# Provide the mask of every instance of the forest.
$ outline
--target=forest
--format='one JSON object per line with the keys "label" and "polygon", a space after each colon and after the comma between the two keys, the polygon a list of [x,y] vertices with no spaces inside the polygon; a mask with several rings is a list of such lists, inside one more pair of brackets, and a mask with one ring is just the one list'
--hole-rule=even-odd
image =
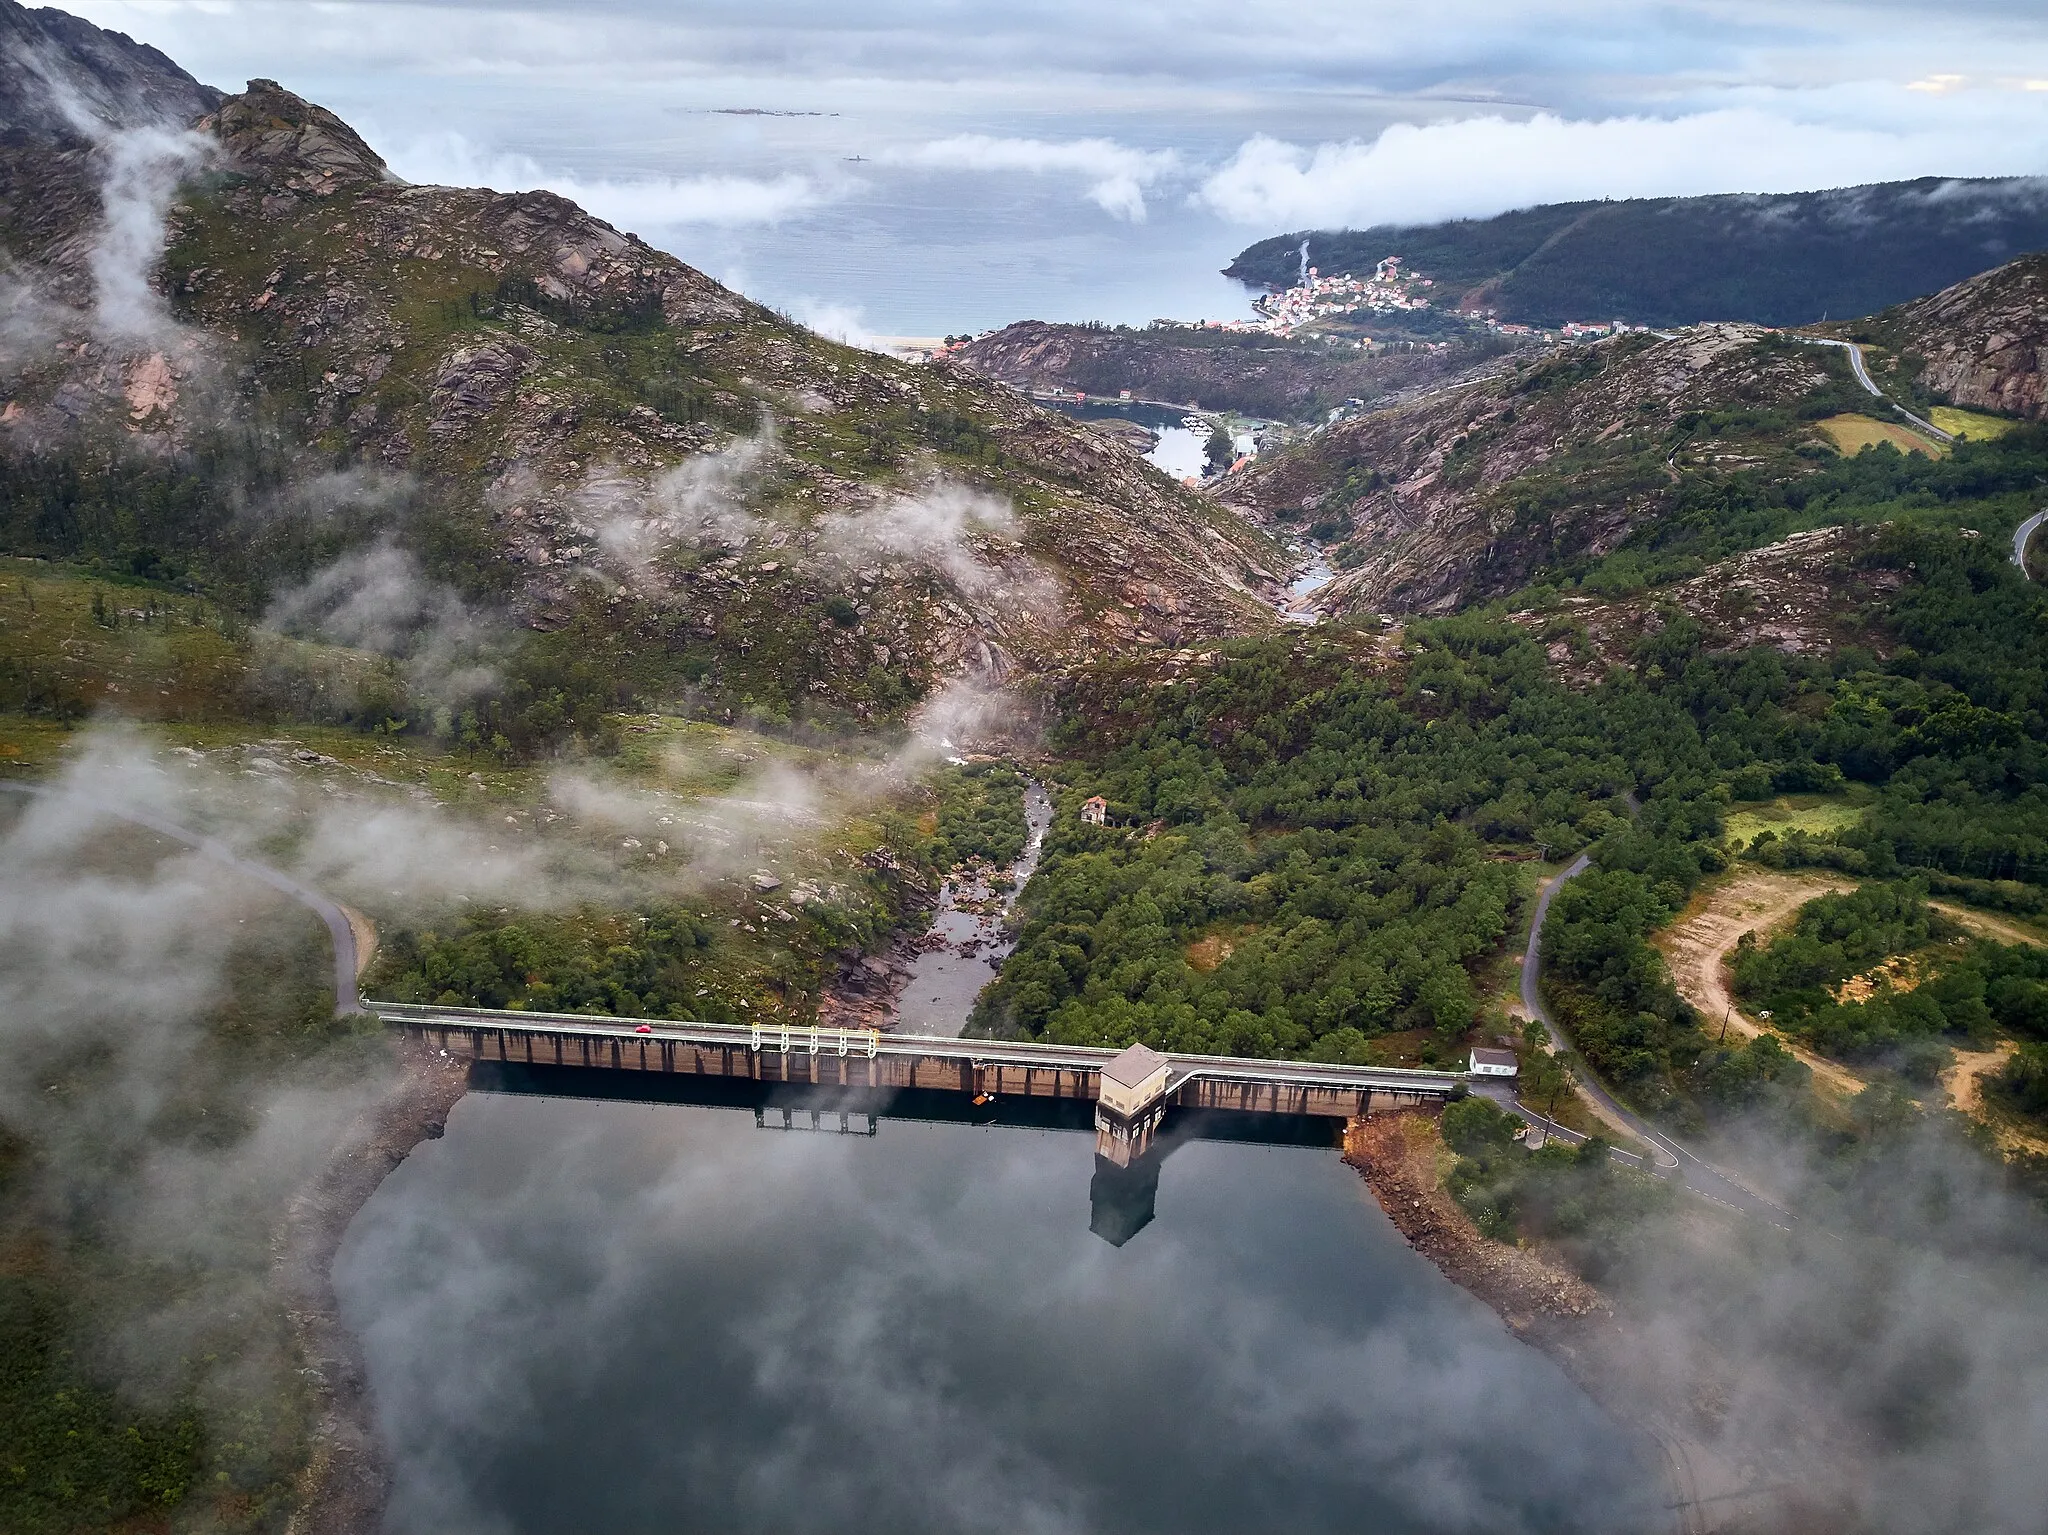
{"label": "forest", "polygon": [[1527,1153],[1515,1143],[1522,1121],[1483,1098],[1469,1097],[1447,1104],[1440,1123],[1444,1141],[1459,1157],[1448,1178],[1449,1191],[1485,1235],[1508,1242],[1524,1237],[1541,1239],[1565,1255],[1576,1270],[1600,1280],[1633,1245],[1637,1223],[1676,1204],[1676,1191],[1651,1174],[1615,1162],[1608,1142],[1597,1134],[1576,1147],[1554,1142]]}
{"label": "forest", "polygon": [[[1857,559],[1904,578],[1869,623],[1874,644],[1820,656],[1709,648],[1700,625],[1674,608],[1596,688],[1576,693],[1553,678],[1536,638],[1484,613],[1407,625],[1393,655],[1366,629],[1227,646],[1183,679],[1148,679],[1132,664],[1107,661],[1074,680],[1060,699],[1062,772],[1072,784],[1023,907],[1019,948],[978,1012],[979,1027],[1063,1041],[1340,1060],[1449,1060],[1475,1025],[1493,1027],[1482,971],[1520,921],[1538,863],[1587,850],[1595,866],[1562,889],[1545,930],[1549,996],[1584,1060],[1638,1106],[1686,1129],[1755,1107],[1793,1112],[1807,1072],[1769,1035],[1749,1044],[1711,1038],[1649,941],[1731,857],[1722,818],[1739,799],[1857,783],[1872,793],[1863,817],[1828,837],[1764,838],[1740,857],[1831,865],[1908,887],[1872,886],[1857,955],[1937,942],[1946,930],[1922,912],[1930,880],[2011,909],[2035,909],[2047,880],[2048,600],[2007,561],[1998,531],[2043,445],[2029,433],[2002,449],[1924,465],[1873,452],[1842,470],[1873,525]],[[2034,951],[1977,944],[1927,986],[1830,1014],[1816,1047],[1926,1075],[1936,1056],[1915,1041],[2023,1030],[2037,1003]],[[1083,826],[1072,806],[1087,791],[1108,798],[1111,825]]]}
{"label": "forest", "polygon": [[1236,256],[1224,273],[1242,282],[1282,289],[1297,280],[1302,241],[1321,273],[1368,272],[1386,255],[1435,280],[1449,304],[1470,293],[1507,320],[1547,326],[1620,317],[1639,324],[1678,325],[1725,319],[1788,326],[1868,314],[1961,280],[2019,254],[2048,246],[2048,215],[2033,201],[2010,196],[2012,182],[1925,180],[1802,193],[1632,199],[1538,205],[1492,217],[1427,225],[1296,231],[1257,242]]}

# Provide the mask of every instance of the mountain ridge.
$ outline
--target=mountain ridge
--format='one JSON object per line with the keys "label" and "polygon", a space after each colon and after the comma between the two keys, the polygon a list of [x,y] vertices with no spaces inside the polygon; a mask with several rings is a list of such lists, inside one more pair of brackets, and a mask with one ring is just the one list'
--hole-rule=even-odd
{"label": "mountain ridge", "polygon": [[198,81],[158,49],[54,8],[28,9],[14,0],[0,0],[0,143],[48,145],[89,141],[94,132],[81,114],[115,130],[169,124],[182,128],[219,104],[224,93]]}
{"label": "mountain ridge", "polygon": [[[398,546],[426,579],[537,634],[570,632],[579,665],[605,654],[604,702],[703,695],[782,716],[820,708],[856,720],[893,716],[963,672],[991,686],[1103,645],[1174,643],[1265,628],[1276,556],[1258,532],[1144,465],[1133,454],[960,369],[916,366],[821,339],[551,193],[408,186],[336,115],[262,79],[218,103],[195,125],[213,163],[159,165],[163,252],[133,279],[162,309],[139,336],[110,334],[99,309],[112,154],[100,143],[0,145],[0,184],[25,191],[3,233],[47,334],[0,379],[0,438],[15,461],[53,465],[88,442],[156,484],[198,471],[205,486],[185,512],[170,488],[58,518],[30,496],[3,525],[13,552],[76,556],[94,519],[127,525],[98,555],[207,573],[267,604],[346,556]],[[336,485],[335,504],[308,514],[280,486]]]}
{"label": "mountain ridge", "polygon": [[1659,327],[1730,319],[1783,326],[1868,314],[1936,290],[2048,244],[2048,178],[1929,178],[1798,193],[1649,198],[1536,205],[1487,218],[1345,230],[1301,230],[1255,242],[1223,270],[1241,282],[1279,289],[1295,281],[1302,241],[1321,272],[1369,271],[1380,258],[1395,254],[1446,290],[1446,305],[1495,311],[1502,320],[1546,326],[1618,318]]}

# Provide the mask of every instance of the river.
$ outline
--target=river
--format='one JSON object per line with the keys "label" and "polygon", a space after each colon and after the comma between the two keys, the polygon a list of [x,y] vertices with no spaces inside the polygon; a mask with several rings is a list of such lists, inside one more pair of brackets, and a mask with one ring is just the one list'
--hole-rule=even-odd
{"label": "river", "polygon": [[[1660,1523],[1661,1490],[1636,1441],[1405,1243],[1335,1151],[1333,1123],[1268,1116],[1180,1116],[1160,1148],[1126,1172],[1096,1159],[1087,1105],[1034,1099],[974,1105],[955,1093],[828,1098],[770,1085],[682,1077],[651,1085],[667,1102],[625,1101],[651,1084],[627,1073],[516,1073],[488,1076],[381,1186],[352,1224],[333,1270],[344,1319],[363,1343],[381,1436],[395,1462],[388,1535],[571,1535],[618,1531],[996,1532],[1635,1531]],[[950,886],[904,998],[903,1028],[954,1035],[1009,944],[1002,925],[1016,891]],[[1018,887],[1037,864],[1052,806],[1033,783]]]}
{"label": "river", "polygon": [[1027,786],[1025,800],[1027,839],[1022,857],[1009,869],[1009,889],[997,891],[987,878],[954,877],[942,887],[926,944],[914,959],[910,976],[899,996],[895,1027],[904,1033],[960,1035],[977,994],[995,975],[1015,944],[1005,922],[1038,863],[1043,841],[1052,819],[1051,800],[1035,780]]}

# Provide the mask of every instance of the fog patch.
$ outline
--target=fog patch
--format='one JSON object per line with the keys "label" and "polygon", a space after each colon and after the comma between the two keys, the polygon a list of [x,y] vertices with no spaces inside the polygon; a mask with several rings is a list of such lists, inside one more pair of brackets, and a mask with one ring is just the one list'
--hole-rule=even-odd
{"label": "fog patch", "polygon": [[862,306],[828,302],[809,297],[802,297],[792,302],[792,314],[796,321],[825,339],[884,355],[893,355],[883,339],[867,326]]}
{"label": "fog patch", "polygon": [[1729,1464],[1755,1467],[1754,1481],[1790,1487],[1786,1509],[1846,1509],[1856,1530],[2025,1532],[2036,1528],[2048,1490],[2048,1468],[2035,1449],[2048,1435],[2048,1225],[2039,1206],[2008,1188],[1997,1164],[1943,1119],[1918,1121],[1833,1160],[1808,1140],[1750,1123],[1726,1134],[1736,1166],[1770,1170],[1801,1218],[1790,1232],[1723,1217],[1698,1225],[1706,1207],[1683,1203],[1668,1225],[1649,1228],[1610,1285],[1621,1301],[1620,1356],[1605,1363],[1627,1393],[1661,1404],[1674,1428]]}
{"label": "fog patch", "polygon": [[920,773],[939,759],[958,760],[959,753],[1001,751],[1013,754],[1037,741],[1038,711],[1017,688],[1005,685],[986,671],[952,677],[925,699],[910,716],[914,735],[896,760],[902,773]]}
{"label": "fog patch", "polygon": [[736,439],[715,452],[694,456],[646,480],[610,473],[591,476],[576,497],[580,518],[595,528],[596,542],[606,559],[625,574],[638,575],[676,548],[697,546],[740,547],[758,534],[764,525],[747,509],[747,499],[776,459],[779,437],[773,422],[764,422],[757,434]]}
{"label": "fog patch", "polygon": [[497,680],[495,660],[506,644],[503,622],[472,610],[452,587],[428,577],[411,551],[384,537],[369,547],[342,556],[275,599],[264,621],[282,632],[383,654],[402,661],[408,683],[428,699],[456,705],[490,689]]}
{"label": "fog patch", "polygon": [[138,347],[160,347],[173,340],[180,330],[151,280],[165,250],[169,207],[181,181],[216,158],[219,146],[205,135],[171,124],[116,127],[107,122],[59,72],[59,61],[45,59],[32,49],[19,49],[16,55],[43,84],[52,102],[72,129],[95,146],[101,163],[102,220],[86,259],[94,288],[93,327],[107,340]]}
{"label": "fog patch", "polygon": [[[19,1167],[53,1240],[79,1242],[129,1276],[162,1275],[154,1300],[113,1330],[106,1357],[96,1359],[129,1393],[154,1402],[191,1385],[204,1403],[243,1395],[248,1376],[286,1369],[263,1330],[270,1237],[288,1192],[322,1165],[344,1127],[379,1088],[382,1073],[366,1061],[346,1086],[314,1085],[283,1066],[252,1089],[211,1032],[217,1011],[230,1003],[238,945],[257,934],[266,946],[318,928],[311,914],[285,907],[258,882],[190,849],[137,858],[138,837],[92,807],[104,804],[170,809],[178,800],[170,777],[140,755],[131,736],[99,735],[54,785],[71,797],[4,797],[20,816],[0,834],[0,1053],[0,1119],[35,1150]],[[308,1017],[324,1019],[331,1007],[321,966],[309,978]]]}
{"label": "fog patch", "polygon": [[108,167],[102,186],[104,225],[88,259],[95,284],[95,320],[100,331],[112,340],[159,346],[179,329],[151,280],[165,249],[167,211],[179,182],[210,160],[215,148],[211,141],[191,131],[136,129],[113,134],[103,143]]}
{"label": "fog patch", "polygon": [[813,532],[822,552],[853,565],[897,559],[919,563],[942,575],[963,594],[985,596],[1012,583],[998,561],[1019,543],[1022,529],[1009,502],[943,479],[911,493],[889,496],[871,508],[829,514],[819,519]]}

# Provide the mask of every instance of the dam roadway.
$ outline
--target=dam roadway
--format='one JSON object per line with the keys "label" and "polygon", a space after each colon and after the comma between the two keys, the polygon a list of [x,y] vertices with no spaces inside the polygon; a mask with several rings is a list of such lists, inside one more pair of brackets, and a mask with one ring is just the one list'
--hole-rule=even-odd
{"label": "dam roadway", "polygon": [[[365,1000],[364,1011],[454,1057],[508,1064],[734,1078],[805,1086],[859,1089],[932,1089],[988,1097],[1097,1098],[1102,1067],[1120,1052],[1105,1048],[775,1024],[735,1025],[490,1010]],[[1345,1118],[1446,1099],[1468,1082],[1466,1073],[1172,1054],[1163,1100],[1168,1106]]]}

